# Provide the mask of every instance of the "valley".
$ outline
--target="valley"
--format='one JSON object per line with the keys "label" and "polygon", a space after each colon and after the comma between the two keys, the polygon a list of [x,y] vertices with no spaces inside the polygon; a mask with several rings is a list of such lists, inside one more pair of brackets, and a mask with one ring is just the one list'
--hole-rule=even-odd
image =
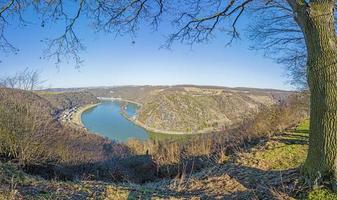
{"label": "valley", "polygon": [[[295,127],[307,117],[307,97],[293,92],[227,89],[190,87],[154,87],[146,86],[147,96],[136,96],[132,91],[140,95],[143,85],[125,91],[121,88],[104,89],[106,93],[115,95],[103,95],[101,88],[99,96],[94,89],[76,89],[60,91],[39,91],[31,92],[5,88],[0,90],[0,117],[3,134],[0,139],[5,142],[0,145],[3,159],[0,163],[0,173],[4,178],[0,180],[0,197],[29,198],[41,198],[39,191],[46,194],[48,198],[61,198],[86,199],[93,195],[95,199],[142,198],[159,197],[170,197],[176,196],[180,199],[213,196],[213,197],[246,198],[267,196],[271,198],[275,195],[254,187],[251,181],[246,182],[244,177],[255,178],[260,175],[275,190],[282,193],[282,187],[294,187],[290,182],[299,178],[298,171],[289,169],[300,164],[306,151],[306,140],[301,140],[308,134],[288,134],[284,131]],[[208,134],[196,134],[206,131],[199,125],[213,117],[217,123],[228,126],[220,131],[217,126],[210,127]],[[138,122],[147,119],[156,119],[153,124],[146,122],[151,126],[158,127],[159,133],[151,132]],[[277,178],[277,174],[269,171],[280,168],[286,170],[282,180],[290,181],[285,183]],[[298,195],[292,191],[281,194],[292,196],[304,195],[307,191],[301,191]],[[279,162],[274,154],[282,156],[283,160],[290,163],[286,165]],[[15,186],[11,189],[9,176],[15,177]],[[18,163],[12,162],[9,155],[17,155]],[[208,191],[202,194],[194,190],[199,188]],[[190,132],[186,131],[188,126],[197,128]],[[239,173],[237,179],[228,178],[234,174]],[[166,113],[173,113],[172,118],[167,118]],[[18,128],[31,131],[17,132]],[[114,90],[126,96],[117,95]],[[261,187],[268,187],[261,181]],[[68,180],[65,185],[60,180]],[[219,181],[224,184],[214,186]],[[80,189],[75,193],[74,188]],[[61,194],[59,189],[66,192]],[[13,152],[7,151],[12,148]]]}
{"label": "valley", "polygon": [[[90,88],[82,88],[77,90],[89,92],[100,99],[112,98],[121,100],[126,102],[135,103],[139,105],[137,112],[130,120],[150,132],[164,134],[193,134],[219,132],[239,126],[245,120],[250,119],[256,115],[259,111],[281,101],[289,96],[293,92],[284,91],[247,88],[231,88],[208,86],[196,86],[184,85],[182,86],[133,86]],[[67,90],[62,91],[67,92]]]}
{"label": "valley", "polygon": [[[144,128],[151,139],[164,139],[183,138],[189,135],[221,132],[238,127],[245,121],[253,118],[261,110],[265,109],[282,101],[294,92],[275,90],[247,88],[234,88],[210,86],[178,85],[176,86],[132,86],[110,87],[80,88],[62,89],[51,89],[40,93],[45,97],[50,99],[57,108],[67,108],[63,114],[69,117],[65,121],[76,126],[86,128],[101,135],[107,136],[111,139],[119,139],[113,137],[115,129],[113,127],[102,130],[102,124],[96,127],[94,125],[86,126],[91,122],[82,123],[83,118],[80,116],[88,109],[92,107],[94,111],[98,102],[111,101],[121,101],[120,108],[120,114],[133,123],[124,128],[133,130],[134,125],[142,127],[138,129],[141,133]],[[128,116],[124,111],[123,107],[129,105],[139,105],[132,117]],[[76,110],[70,115],[66,113],[71,109]],[[114,114],[110,115],[107,120],[112,119]],[[132,137],[133,133],[123,133]],[[143,135],[142,137],[135,139],[144,139]],[[123,137],[125,142],[128,139]],[[73,106],[78,104],[78,108]],[[116,135],[120,134],[117,130]]]}
{"label": "valley", "polygon": [[173,1],[157,0],[0,0],[0,200],[175,200],[261,200],[337,200],[337,0],[273,0],[269,1],[237,0],[218,1],[204,0]]}
{"label": "valley", "polygon": [[[147,132],[142,128],[136,125],[125,117],[133,117],[136,111],[136,107],[129,104],[127,106],[123,106],[123,102],[115,101],[111,101],[104,100],[99,104],[84,110],[80,119],[84,127],[89,131],[120,142],[125,142],[130,139],[146,140],[150,137]],[[121,112],[123,110],[127,116],[123,116]]]}

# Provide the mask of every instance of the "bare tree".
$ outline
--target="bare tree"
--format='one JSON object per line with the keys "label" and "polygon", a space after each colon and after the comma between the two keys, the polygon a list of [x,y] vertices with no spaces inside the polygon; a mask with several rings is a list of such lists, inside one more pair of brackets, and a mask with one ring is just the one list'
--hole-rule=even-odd
{"label": "bare tree", "polygon": [[24,71],[16,73],[15,75],[6,77],[1,79],[0,80],[0,86],[10,88],[15,88],[25,90],[34,90],[39,88],[44,81],[41,80],[40,76],[40,72],[37,70],[29,70],[29,68],[26,68]]}
{"label": "bare tree", "polygon": [[[337,41],[335,25],[335,14],[336,0],[330,0],[195,0],[174,0],[170,1],[164,0],[78,0],[74,1],[50,0],[31,1],[25,0],[9,0],[1,2],[0,17],[3,22],[7,22],[9,18],[15,16],[23,22],[22,11],[33,7],[37,13],[41,15],[42,25],[63,20],[66,24],[64,32],[58,38],[49,40],[47,56],[56,57],[58,63],[63,56],[72,56],[79,64],[81,60],[77,53],[84,48],[80,40],[76,35],[74,27],[80,16],[86,16],[97,31],[106,31],[121,35],[136,32],[140,26],[148,24],[156,29],[162,20],[168,20],[172,22],[174,31],[168,38],[168,45],[175,41],[190,44],[209,41],[219,33],[227,36],[229,44],[240,35],[238,25],[240,17],[249,12],[257,21],[251,27],[252,34],[250,38],[258,40],[258,45],[253,45],[259,49],[265,49],[266,54],[287,65],[292,73],[304,82],[303,78],[306,73],[311,94],[310,142],[308,155],[302,171],[313,181],[320,181],[326,177],[332,180],[337,180],[337,66],[336,62],[337,56]],[[0,40],[5,47],[11,47],[5,40]],[[6,38],[1,30],[1,38]],[[2,26],[2,31],[7,27]]]}
{"label": "bare tree", "polygon": [[287,74],[290,78],[290,83],[302,89],[307,89],[306,70],[306,60],[307,56],[304,36],[300,28],[293,19],[293,13],[286,1],[280,0],[274,0],[261,4],[256,4],[251,7],[251,13],[260,15],[258,16],[260,17],[252,22],[248,29],[248,35],[250,40],[253,41],[252,49],[265,51],[265,56],[272,58],[278,63],[285,65],[287,68]]}

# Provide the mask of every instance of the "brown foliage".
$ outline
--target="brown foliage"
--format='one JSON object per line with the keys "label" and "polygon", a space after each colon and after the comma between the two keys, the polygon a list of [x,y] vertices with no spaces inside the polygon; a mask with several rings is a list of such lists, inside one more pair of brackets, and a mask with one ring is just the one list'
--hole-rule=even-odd
{"label": "brown foliage", "polygon": [[53,108],[48,101],[30,92],[1,88],[0,93],[0,155],[16,161],[32,173],[40,173],[45,177],[52,178],[56,176],[63,179],[72,179],[76,177],[83,179],[93,179],[142,182],[155,179],[158,175],[162,177],[181,175],[197,170],[207,165],[223,162],[227,159],[227,155],[251,144],[262,137],[267,137],[272,133],[283,130],[305,117],[307,105],[306,97],[295,95],[277,105],[267,108],[238,128],[218,133],[199,135],[182,140],[150,141],[143,142],[135,140],[130,140],[127,145],[119,144],[94,134],[88,134],[84,129],[76,129],[62,125],[52,117]]}
{"label": "brown foliage", "polygon": [[[192,160],[194,164],[194,168],[198,168],[197,163],[202,165],[223,162],[226,158],[228,154],[238,151],[242,148],[246,148],[262,138],[268,137],[277,132],[282,131],[295,125],[308,116],[308,96],[305,94],[293,94],[278,104],[268,107],[261,111],[251,120],[246,120],[246,122],[237,128],[217,133],[197,135],[184,140],[156,141],[150,141],[144,142],[136,140],[129,140],[127,146],[136,154],[150,154],[159,167],[168,169],[168,166],[177,165],[181,167]],[[202,163],[198,162],[201,158]]]}
{"label": "brown foliage", "polygon": [[48,160],[54,160],[57,156],[49,149],[59,149],[61,144],[57,139],[58,134],[57,125],[50,116],[50,110],[47,106],[47,102],[40,98],[33,96],[26,92],[22,91],[18,92],[17,90],[1,89],[0,92],[0,98],[1,102],[0,107],[0,152],[5,156],[17,159],[20,164],[24,165],[29,163],[44,162]]}
{"label": "brown foliage", "polygon": [[89,92],[81,91],[77,92],[61,92],[57,93],[49,92],[39,92],[38,95],[49,101],[56,111],[63,111],[63,110],[72,108],[76,106],[82,106],[82,105],[98,103],[99,101],[94,95]]}
{"label": "brown foliage", "polygon": [[247,122],[243,127],[249,132],[253,135],[262,136],[270,136],[276,132],[280,132],[290,127],[292,127],[299,123],[299,122],[310,115],[308,111],[309,107],[309,97],[307,93],[300,93],[291,95],[286,99],[279,102],[279,104],[266,108],[262,111],[257,114],[253,120]]}
{"label": "brown foliage", "polygon": [[49,102],[33,93],[19,90],[0,88],[0,155],[16,160],[21,165],[37,165],[47,163],[54,163],[72,165],[91,162],[95,162],[111,158],[115,155],[127,154],[128,150],[122,145],[116,144],[109,140],[93,134],[88,134],[85,130],[62,126],[58,121],[54,119],[52,115],[53,109]]}

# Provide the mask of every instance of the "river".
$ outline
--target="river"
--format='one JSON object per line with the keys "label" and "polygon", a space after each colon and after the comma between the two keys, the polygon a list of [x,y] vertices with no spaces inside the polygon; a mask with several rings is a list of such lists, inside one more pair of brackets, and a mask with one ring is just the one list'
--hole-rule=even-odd
{"label": "river", "polygon": [[[94,107],[87,110],[82,114],[81,118],[82,122],[87,129],[92,132],[108,137],[108,138],[122,142],[124,142],[131,138],[145,140],[149,138],[148,132],[144,129],[136,125],[132,122],[128,120],[122,115],[120,111],[121,107],[119,101],[101,101],[103,102]],[[128,103],[126,107],[126,113],[131,117],[135,115],[138,108],[136,104]]]}

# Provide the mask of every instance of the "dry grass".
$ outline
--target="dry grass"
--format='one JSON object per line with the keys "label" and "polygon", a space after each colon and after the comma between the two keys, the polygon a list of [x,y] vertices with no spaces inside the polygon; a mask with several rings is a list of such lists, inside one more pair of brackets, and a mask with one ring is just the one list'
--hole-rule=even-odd
{"label": "dry grass", "polygon": [[[0,173],[6,171],[1,177],[7,177],[7,182],[0,182],[1,187],[7,190],[0,190],[0,200],[2,196],[7,199],[12,195],[17,199],[109,199],[113,200],[118,199],[215,199],[293,199],[328,200],[336,199],[336,194],[327,189],[322,188],[309,191],[300,187],[298,170],[290,169],[298,163],[289,157],[282,157],[284,163],[294,163],[290,166],[289,164],[283,166],[283,170],[279,170],[279,163],[272,162],[267,169],[262,165],[255,165],[255,163],[242,161],[246,159],[253,160],[254,158],[260,162],[266,162],[271,158],[262,154],[278,156],[280,153],[286,155],[290,147],[295,153],[298,147],[293,145],[297,143],[299,138],[304,138],[298,136],[298,132],[302,132],[304,137],[307,130],[306,123],[302,123],[295,131],[290,131],[285,134],[279,134],[274,136],[265,142],[262,141],[252,149],[247,149],[242,153],[238,153],[229,155],[226,163],[211,166],[196,173],[186,173],[171,179],[164,179],[153,182],[140,185],[139,184],[123,183],[118,184],[94,181],[64,182],[49,181],[32,178],[25,174],[20,175],[25,181],[16,178],[11,181],[12,174],[21,174],[13,166],[7,165],[0,169]],[[305,157],[305,154],[299,153],[298,157]],[[10,185],[17,185],[12,190]],[[279,148],[282,146],[288,146],[288,148]],[[306,144],[297,144],[305,146]],[[20,177],[16,175],[13,177]]]}
{"label": "dry grass", "polygon": [[[136,140],[128,140],[127,145],[135,154],[139,155],[150,154],[159,167],[175,164],[182,164],[187,161],[194,160],[202,158],[204,164],[222,163],[226,161],[229,155],[239,151],[242,149],[250,148],[258,140],[270,138],[274,134],[293,126],[307,116],[307,107],[306,100],[303,96],[295,95],[289,97],[286,101],[282,102],[278,105],[273,106],[256,115],[254,119],[248,120],[240,127],[219,133],[196,135],[187,139],[179,139],[156,141],[148,141],[144,142]],[[263,156],[268,156],[267,154]]]}
{"label": "dry grass", "polygon": [[101,162],[111,160],[111,158],[129,155],[129,149],[123,145],[111,141],[94,134],[90,134],[81,129],[75,129],[71,127],[63,126],[52,116],[53,108],[49,102],[33,93],[24,91],[0,88],[0,158],[11,160],[28,171],[35,173],[39,173],[45,177],[54,178],[56,171],[71,179],[79,175],[77,173],[83,173],[85,166],[95,169],[94,165],[102,166]]}
{"label": "dry grass", "polygon": [[[303,137],[298,134],[276,134],[291,126],[305,116],[303,107],[299,106],[297,97],[266,110],[236,129],[229,131],[213,134],[196,136],[187,140],[174,140],[141,142],[136,140],[129,141],[127,147],[121,144],[117,144],[98,136],[68,127],[63,127],[52,119],[51,115],[42,115],[37,107],[41,107],[48,110],[47,103],[36,104],[36,107],[21,103],[28,100],[36,103],[36,96],[32,96],[26,93],[15,93],[11,94],[1,93],[2,117],[1,131],[6,130],[8,133],[2,141],[8,141],[6,147],[2,146],[1,152],[8,159],[14,159],[8,155],[16,155],[5,149],[14,149],[18,147],[19,156],[13,157],[26,164],[40,164],[34,169],[41,173],[41,166],[44,170],[50,167],[59,169],[62,175],[73,175],[81,182],[66,182],[29,179],[27,174],[23,174],[24,180],[19,180],[15,174],[17,170],[13,170],[8,167],[0,172],[3,177],[8,177],[0,183],[1,188],[0,195],[9,198],[14,197],[28,199],[110,199],[157,199],[185,199],[246,198],[250,199],[268,195],[268,197],[283,197],[290,194],[293,186],[289,181],[296,181],[298,174],[290,169],[299,165],[305,151],[297,151],[306,143],[293,143]],[[26,146],[15,141],[24,139],[35,138],[37,133],[42,134],[41,140],[52,137],[41,149],[48,154],[42,154],[44,159],[26,159],[27,152],[20,156],[21,149]],[[119,184],[96,182],[87,182],[83,180],[123,181],[129,183],[124,185]],[[163,177],[169,178],[142,185],[129,184],[137,179],[140,183]],[[7,138],[16,130],[17,124],[22,127],[13,141]],[[14,110],[18,118],[10,118]],[[279,155],[287,165],[278,161]],[[44,125],[47,119],[51,119],[48,126]],[[29,146],[25,149],[34,152]],[[37,125],[31,129],[31,124]],[[47,172],[53,175],[55,171]],[[34,144],[27,142],[28,146]],[[129,154],[129,148],[133,154]],[[31,130],[26,132],[21,130]],[[34,153],[30,155],[40,155]]]}

